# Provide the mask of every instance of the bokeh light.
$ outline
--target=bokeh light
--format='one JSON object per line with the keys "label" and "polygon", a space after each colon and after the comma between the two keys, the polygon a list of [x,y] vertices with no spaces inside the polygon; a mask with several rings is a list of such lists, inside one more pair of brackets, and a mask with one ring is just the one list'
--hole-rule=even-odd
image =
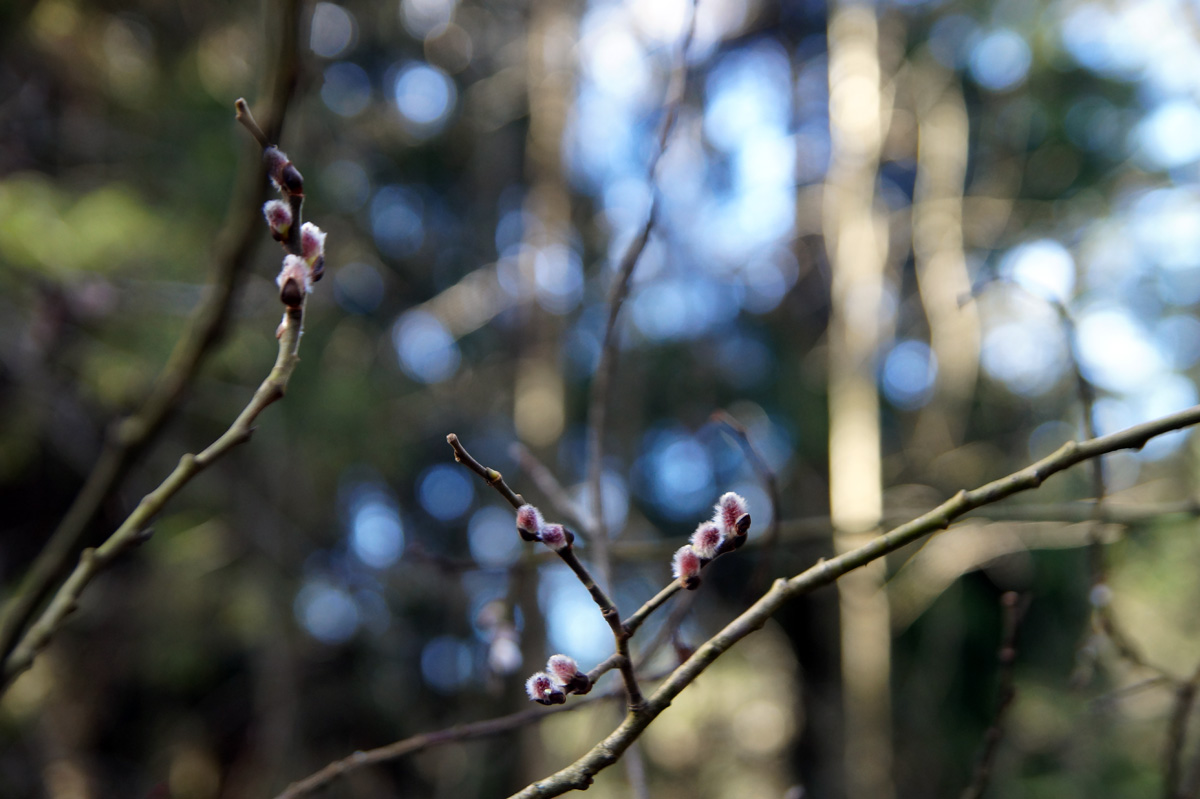
{"label": "bokeh light", "polygon": [[317,2],[313,8],[310,38],[310,47],[316,55],[326,58],[336,58],[352,47],[357,39],[357,23],[355,17],[346,9],[340,5],[329,2]]}
{"label": "bokeh light", "polygon": [[407,375],[422,383],[436,383],[444,381],[453,376],[458,369],[461,357],[457,344],[437,318],[425,311],[410,311],[399,318],[393,327],[392,341],[402,368]]}
{"label": "bokeh light", "polygon": [[302,626],[312,637],[325,644],[336,645],[348,641],[357,631],[359,624],[358,607],[347,591],[321,580],[307,582],[297,594],[294,605],[295,616]]}
{"label": "bokeh light", "polygon": [[439,132],[448,120],[455,107],[457,92],[453,79],[439,68],[423,62],[413,62],[401,67],[395,76],[393,86],[393,96],[405,128],[411,134],[424,139]]}
{"label": "bokeh light", "polygon": [[487,568],[500,568],[514,564],[521,553],[521,540],[516,532],[514,516],[512,512],[493,506],[486,506],[478,510],[471,516],[468,526],[468,538],[471,555],[480,566]]}
{"label": "bokeh light", "polygon": [[371,81],[365,70],[351,62],[338,62],[326,68],[324,72],[324,83],[321,89],[321,96],[327,107],[339,115],[345,117],[354,117],[366,109],[371,100]]}
{"label": "bokeh light", "polygon": [[338,269],[333,276],[333,286],[334,296],[339,305],[347,312],[355,314],[368,314],[377,309],[383,299],[384,285],[382,277],[376,268],[368,264],[360,262],[351,262]]}
{"label": "bokeh light", "polygon": [[448,464],[437,464],[425,470],[417,481],[418,496],[424,510],[435,518],[444,521],[451,521],[461,516],[469,510],[474,497],[474,485],[462,467]]}
{"label": "bokeh light", "polygon": [[971,46],[970,69],[972,77],[982,86],[993,91],[1006,91],[1014,88],[1024,81],[1031,65],[1032,57],[1029,46],[1021,35],[1011,29],[1001,28],[985,33]]}
{"label": "bokeh light", "polygon": [[937,359],[926,343],[914,340],[898,342],[888,353],[884,360],[881,376],[881,389],[890,403],[901,409],[910,410],[923,406],[930,399],[937,375]]}
{"label": "bokeh light", "polygon": [[421,651],[420,661],[421,673],[426,684],[439,693],[446,694],[456,693],[472,676],[474,665],[471,646],[463,640],[450,636],[438,636],[429,641]]}
{"label": "bokeh light", "polygon": [[1001,261],[1000,272],[1035,295],[1065,304],[1072,298],[1075,281],[1075,262],[1069,251],[1056,241],[1043,239],[1020,245],[1007,253]]}

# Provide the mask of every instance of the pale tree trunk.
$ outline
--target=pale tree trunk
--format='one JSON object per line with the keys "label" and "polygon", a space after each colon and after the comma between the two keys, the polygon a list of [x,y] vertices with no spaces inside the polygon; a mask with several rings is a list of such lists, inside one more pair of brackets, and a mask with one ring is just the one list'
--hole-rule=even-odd
{"label": "pale tree trunk", "polygon": [[[515,431],[522,442],[534,449],[553,445],[560,438],[565,422],[565,385],[556,350],[560,334],[559,319],[537,307],[535,270],[538,253],[557,245],[565,246],[570,239],[571,202],[562,165],[563,132],[575,77],[573,51],[577,37],[576,22],[562,0],[537,0],[531,4],[526,47],[526,90],[529,109],[529,126],[525,151],[525,178],[530,187],[523,206],[526,225],[519,257],[522,327],[518,340],[522,349],[516,361],[513,412]],[[516,601],[522,607],[525,623],[522,639],[523,667],[528,674],[541,668],[547,656],[545,626],[538,605],[538,579],[536,551],[527,547],[521,569],[514,573]],[[543,773],[557,766],[548,759],[540,731],[535,728],[523,734],[521,773]]]}
{"label": "pale tree trunk", "polygon": [[914,455],[925,461],[961,445],[977,378],[981,332],[976,304],[970,301],[971,283],[965,259],[963,240],[963,197],[968,155],[968,116],[961,90],[950,74],[939,67],[929,65],[916,71],[918,131],[918,168],[913,209],[913,247],[918,287],[929,325],[930,345],[939,365],[934,400],[921,412],[913,439]]}
{"label": "pale tree trunk", "polygon": [[[882,337],[884,275],[888,248],[887,216],[876,207],[875,187],[884,128],[877,21],[870,7],[844,2],[832,8],[828,32],[832,159],[825,189],[824,212],[825,241],[832,268],[832,306],[829,333],[829,415],[830,501],[835,548],[842,553],[878,533],[882,515],[881,443],[878,394],[875,377],[876,357]],[[890,628],[887,595],[882,589],[885,565],[883,558],[839,580],[846,796],[850,799],[890,799],[893,795],[890,678]]]}
{"label": "pale tree trunk", "polygon": [[[538,254],[566,247],[570,241],[571,200],[562,166],[563,133],[575,78],[573,52],[577,36],[575,20],[560,0],[541,0],[532,4],[526,54],[529,127],[526,149],[526,177],[531,187],[524,205],[527,225],[521,247],[520,272],[527,308],[524,341],[527,347],[517,365],[514,405],[514,425],[521,440],[532,447],[543,447],[557,442],[565,423],[565,383],[556,352],[560,326],[556,317],[538,311],[533,299],[536,295],[535,260]],[[565,262],[551,268],[566,268]]]}

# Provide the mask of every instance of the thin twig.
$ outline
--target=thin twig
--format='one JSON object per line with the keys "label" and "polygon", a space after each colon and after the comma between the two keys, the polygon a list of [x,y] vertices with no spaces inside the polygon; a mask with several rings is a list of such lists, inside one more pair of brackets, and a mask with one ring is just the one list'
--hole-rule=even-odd
{"label": "thin twig", "polygon": [[627,636],[632,636],[651,614],[665,603],[681,589],[681,585],[678,580],[674,580],[664,588],[626,619],[624,627]]}
{"label": "thin twig", "polygon": [[594,521],[588,516],[587,511],[572,499],[547,466],[540,461],[528,448],[519,443],[514,443],[511,448],[521,468],[530,478],[559,514],[570,522],[582,529],[590,539],[596,535],[596,527]]}
{"label": "thin twig", "polygon": [[644,760],[639,746],[636,742],[627,750],[624,760],[629,786],[629,793],[630,799],[650,799]]}
{"label": "thin twig", "polygon": [[[0,691],[6,689],[16,677],[32,666],[34,660],[77,607],[82,592],[95,576],[119,556],[147,539],[147,526],[167,502],[197,474],[237,445],[249,440],[253,432],[253,423],[265,408],[282,397],[299,359],[298,350],[303,329],[304,309],[302,305],[287,310],[279,336],[278,353],[274,367],[228,430],[198,455],[186,454],[172,473],[155,489],[144,497],[135,509],[100,547],[83,549],[76,567],[12,649],[3,659],[3,672],[0,676]],[[238,100],[238,120],[257,128],[244,100]],[[294,204],[294,228],[300,229],[302,196]],[[288,248],[295,254],[300,255],[299,237],[288,241]]]}
{"label": "thin twig", "polygon": [[1176,686],[1175,700],[1167,732],[1164,762],[1163,799],[1184,799],[1186,795],[1183,784],[1184,778],[1182,759],[1182,754],[1186,741],[1190,717],[1195,703],[1197,691],[1200,690],[1200,666],[1197,666],[1190,679]]}
{"label": "thin twig", "polygon": [[470,469],[482,478],[490,486],[496,489],[516,510],[526,503],[525,499],[510,488],[505,482],[501,473],[489,467],[485,467],[469,454],[461,444],[456,434],[451,433],[447,437],[447,441],[454,451],[455,460]]}
{"label": "thin twig", "polygon": [[681,601],[675,605],[653,638],[642,647],[635,667],[640,670],[648,664],[659,648],[669,641],[673,639],[687,614],[690,611],[694,594],[688,592]]}
{"label": "thin twig", "polygon": [[185,454],[175,469],[155,490],[145,496],[134,511],[101,546],[84,550],[75,569],[6,659],[0,686],[5,688],[29,667],[74,610],[84,589],[100,572],[119,556],[147,539],[146,528],[167,502],[194,477],[237,445],[249,440],[253,432],[253,422],[266,407],[283,397],[289,379],[299,359],[298,350],[303,323],[303,309],[288,311],[276,362],[268,377],[260,385],[251,401],[224,434],[197,455]]}
{"label": "thin twig", "polygon": [[976,764],[971,782],[961,795],[962,799],[981,799],[987,788],[992,772],[995,756],[1004,735],[1003,720],[1016,694],[1014,684],[1015,663],[1017,652],[1015,644],[1023,610],[1019,607],[1019,594],[1007,591],[1001,598],[1003,621],[1002,643],[998,653],[999,669],[999,683],[997,691],[997,700],[992,722],[986,732]]}
{"label": "thin twig", "polygon": [[950,523],[969,511],[1041,485],[1048,477],[1080,463],[1117,450],[1138,449],[1155,436],[1200,423],[1200,406],[1118,432],[1081,442],[1069,442],[1051,455],[1009,475],[970,491],[963,491],[929,512],[833,559],[824,560],[789,580],[780,579],[753,605],[705,643],[649,697],[644,712],[627,714],[620,726],[574,763],[513,795],[513,799],[546,799],[576,789],[586,789],[596,774],[616,762],[631,743],[671,704],[672,700],[722,654],[739,641],[762,627],[770,616],[791,599],[833,583],[843,575],[911,543],[948,527]]}
{"label": "thin twig", "polygon": [[[1088,552],[1090,575],[1089,604],[1091,608],[1089,639],[1098,634],[1111,643],[1119,656],[1135,666],[1153,671],[1175,683],[1180,680],[1168,670],[1147,660],[1133,641],[1120,627],[1112,607],[1108,579],[1108,567],[1105,548],[1101,532],[1108,497],[1103,458],[1098,457],[1091,462],[1090,476],[1092,489]],[[1084,436],[1090,440],[1096,437],[1094,412],[1096,399],[1096,389],[1084,372],[1079,354],[1077,326],[1073,314],[1064,302],[1029,290],[1013,279],[998,278],[975,289],[975,295],[994,283],[1003,283],[1019,289],[1027,295],[1047,304],[1057,315],[1068,343],[1069,364],[1079,403]],[[1098,650],[1086,642],[1079,649],[1079,663],[1072,678],[1072,683],[1083,684],[1090,676]]]}
{"label": "thin twig", "polygon": [[[238,169],[241,178],[213,255],[210,286],[150,392],[136,412],[110,428],[99,457],[74,500],[26,574],[0,618],[0,660],[7,657],[80,548],[101,507],[145,451],[151,446],[178,408],[207,355],[223,337],[229,321],[233,297],[260,236],[261,219],[257,211],[263,200],[266,172],[260,158],[256,167]],[[281,44],[269,90],[269,127],[279,133],[292,92],[298,63],[297,32],[300,13],[298,0],[284,0],[278,15]]]}
{"label": "thin twig", "polygon": [[763,590],[770,571],[773,553],[779,537],[780,525],[780,501],[777,477],[750,438],[748,428],[726,411],[722,410],[714,413],[711,417],[713,421],[723,425],[732,430],[751,464],[766,488],[772,512],[771,522],[761,542],[761,549],[755,571],[749,584],[758,594]]}
{"label": "thin twig", "polygon": [[1124,686],[1116,688],[1104,694],[1094,697],[1089,701],[1089,705],[1094,708],[1100,708],[1114,703],[1118,700],[1143,691],[1162,686],[1173,686],[1173,682],[1170,678],[1160,675],[1155,675]]}
{"label": "thin twig", "polygon": [[558,714],[571,712],[621,697],[624,691],[612,691],[601,695],[578,698],[569,703],[546,708],[536,707],[492,719],[462,724],[436,731],[417,735],[374,749],[359,751],[331,763],[309,776],[292,784],[274,799],[292,799],[313,792],[346,775],[363,767],[393,760],[440,745],[492,736],[542,722]]}
{"label": "thin twig", "polygon": [[[628,295],[633,272],[647,244],[658,213],[659,198],[655,191],[645,222],[622,256],[608,299],[608,312],[600,355],[589,393],[587,438],[588,456],[588,484],[590,488],[591,514],[597,533],[593,537],[597,570],[604,584],[608,585],[611,577],[608,550],[608,530],[604,514],[602,493],[603,445],[609,398],[609,387],[614,370],[617,352],[617,321],[624,302]],[[658,165],[674,126],[685,91],[687,71],[686,58],[695,30],[695,9],[693,5],[664,100],[664,117],[661,125],[656,150],[647,169],[652,186]]]}
{"label": "thin twig", "polygon": [[[629,652],[629,634],[623,627],[619,612],[616,606],[578,558],[573,546],[569,545],[555,551],[564,563],[573,571],[592,597],[613,634],[619,668],[626,688],[631,711],[639,711],[645,703],[639,688]],[[456,461],[465,465],[481,477],[494,488],[516,509],[525,504],[524,498],[509,487],[500,472],[480,464],[463,446],[455,433],[447,435],[447,441],[453,449]]]}

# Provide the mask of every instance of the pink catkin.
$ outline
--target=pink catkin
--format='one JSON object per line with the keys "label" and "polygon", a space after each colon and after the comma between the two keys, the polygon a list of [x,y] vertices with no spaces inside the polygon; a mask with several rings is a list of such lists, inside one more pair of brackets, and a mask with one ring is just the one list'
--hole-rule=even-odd
{"label": "pink catkin", "polygon": [[301,305],[304,295],[310,293],[312,288],[311,274],[308,265],[301,256],[289,254],[285,257],[281,271],[277,278],[276,282],[281,291],[281,298],[286,305],[291,308]]}
{"label": "pink catkin", "polygon": [[289,229],[293,221],[291,210],[287,203],[279,200],[271,200],[263,205],[263,213],[274,237],[278,240],[286,238]]}
{"label": "pink catkin", "polygon": [[327,234],[314,224],[305,221],[301,228],[301,241],[303,258],[313,267],[318,259],[324,256],[325,239]]}
{"label": "pink catkin", "polygon": [[547,671],[555,680],[559,685],[566,685],[571,682],[579,671],[577,663],[573,659],[568,656],[560,654],[552,655],[547,664]]}
{"label": "pink catkin", "polygon": [[677,550],[673,558],[672,567],[674,577],[680,580],[685,588],[692,588],[698,585],[701,566],[701,558],[690,545],[685,545]]}
{"label": "pink catkin", "polygon": [[723,536],[719,525],[712,521],[705,521],[700,524],[690,539],[693,550],[703,559],[710,560],[716,557],[719,548],[723,540]]}
{"label": "pink catkin", "polygon": [[560,551],[570,546],[572,539],[571,535],[561,524],[549,524],[542,527],[540,534],[540,538],[542,542],[555,551]]}
{"label": "pink catkin", "polygon": [[526,692],[531,700],[543,704],[562,704],[565,700],[565,696],[559,687],[549,675],[543,672],[537,672],[526,681]]}
{"label": "pink catkin", "polygon": [[736,493],[728,492],[721,496],[715,508],[716,512],[713,521],[720,525],[722,533],[726,536],[734,536],[739,535],[738,526],[738,520],[748,513],[748,506],[745,499]]}
{"label": "pink catkin", "polygon": [[527,504],[518,508],[516,518],[516,526],[519,531],[531,537],[536,537],[544,525],[544,521],[542,515],[538,509],[534,506]]}

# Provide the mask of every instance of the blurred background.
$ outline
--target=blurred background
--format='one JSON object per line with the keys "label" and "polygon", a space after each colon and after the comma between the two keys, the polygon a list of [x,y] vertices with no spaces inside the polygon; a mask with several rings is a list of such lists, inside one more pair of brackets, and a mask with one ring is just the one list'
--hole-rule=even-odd
{"label": "blurred background", "polygon": [[[1186,0],[902,0],[862,6],[812,0],[699,0],[654,0],[398,0],[302,4],[296,88],[280,142],[306,177],[306,217],[329,232],[326,276],[310,299],[300,363],[285,400],[264,412],[254,438],[192,482],[154,523],[155,537],[94,582],[67,627],[0,703],[0,795],[16,797],[269,797],[333,759],[410,735],[529,708],[521,683],[557,651],[590,668],[611,653],[611,637],[587,594],[565,567],[517,539],[510,507],[451,457],[448,432],[555,520],[561,518],[530,463],[546,465],[570,500],[588,509],[586,417],[617,265],[655,205],[657,219],[620,317],[600,490],[613,560],[611,593],[627,614],[670,580],[669,559],[724,490],[740,491],[752,506],[751,546],[712,564],[686,616],[660,611],[639,638],[648,642],[669,619],[681,647],[701,644],[780,577],[1088,434],[1120,429],[1197,403],[1200,319],[1200,5]],[[1145,796],[1164,792],[1177,687],[1200,662],[1193,444],[1183,432],[1105,459],[1103,493],[1085,465],[972,517],[854,582],[800,599],[714,665],[649,729],[634,757],[602,773],[588,794],[603,797],[954,797],[966,786],[996,704],[1003,591],[1022,594],[1015,687],[989,789],[993,797]],[[98,459],[109,428],[142,404],[206,290],[219,230],[258,215],[230,200],[257,153],[231,112],[239,95],[258,105],[283,33],[274,4],[14,0],[0,9],[0,577],[10,597]],[[179,461],[221,434],[275,360],[277,249],[257,221],[254,252],[234,282],[231,319],[164,428],[136,454],[85,530],[84,543],[99,543]],[[502,797],[576,759],[621,719],[610,702],[482,741],[448,744],[338,780],[323,796]],[[657,163],[665,95],[690,28],[679,114]],[[778,508],[742,440],[710,416],[722,409],[738,420],[780,488]],[[1200,789],[1198,743],[1183,736],[1181,790]],[[646,666],[649,674],[679,662],[667,645]]]}

